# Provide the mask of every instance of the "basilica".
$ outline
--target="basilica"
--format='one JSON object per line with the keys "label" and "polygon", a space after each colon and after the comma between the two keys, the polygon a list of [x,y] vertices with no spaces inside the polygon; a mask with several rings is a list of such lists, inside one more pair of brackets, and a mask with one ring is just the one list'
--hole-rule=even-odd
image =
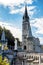
{"label": "basilica", "polygon": [[[39,38],[35,38],[32,34],[31,28],[30,24],[29,19],[27,8],[27,6],[25,6],[25,11],[23,16],[22,27],[22,39],[21,48],[18,49],[17,42],[17,40],[15,40],[15,43],[14,50],[10,50],[10,49],[5,50],[3,48],[5,47],[3,46],[7,46],[7,40],[5,38],[5,34],[4,30],[2,34],[1,41],[2,45],[1,50],[4,50],[0,52],[1,55],[1,52],[4,53],[2,55],[4,59],[4,56],[6,56],[9,60],[11,64],[9,65],[43,65],[43,51],[42,51],[40,43]],[[4,41],[4,42],[3,43],[3,41]]]}
{"label": "basilica", "polygon": [[23,50],[30,52],[40,52],[40,42],[38,38],[36,38],[32,35],[31,28],[29,20],[29,18],[27,10],[27,6],[25,6],[25,12],[23,17],[22,30],[22,46]]}

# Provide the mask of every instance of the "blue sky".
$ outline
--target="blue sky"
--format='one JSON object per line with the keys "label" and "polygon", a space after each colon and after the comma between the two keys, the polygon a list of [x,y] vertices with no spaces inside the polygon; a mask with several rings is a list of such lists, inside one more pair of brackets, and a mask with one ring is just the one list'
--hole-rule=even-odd
{"label": "blue sky", "polygon": [[[5,27],[11,31],[13,35],[13,36],[18,37],[21,41],[22,37],[22,23],[23,19],[22,18],[24,13],[25,7],[25,0],[0,0],[0,26]],[[27,6],[28,14],[30,18],[30,22],[33,36],[38,37],[40,39],[40,43],[43,44],[43,0],[26,0]]]}

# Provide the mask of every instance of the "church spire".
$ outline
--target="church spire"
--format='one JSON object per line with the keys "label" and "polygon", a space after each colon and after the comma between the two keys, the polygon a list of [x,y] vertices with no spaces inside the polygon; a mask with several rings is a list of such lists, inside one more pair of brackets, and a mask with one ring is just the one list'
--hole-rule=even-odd
{"label": "church spire", "polygon": [[25,2],[25,10],[24,14],[23,19],[25,18],[26,20],[28,18],[29,19],[28,13],[27,10],[27,4]]}
{"label": "church spire", "polygon": [[25,7],[25,17],[28,17],[27,6],[26,4]]}
{"label": "church spire", "polygon": [[[27,8],[27,4],[25,2],[25,12],[23,18],[23,28],[25,28],[25,31],[28,33],[25,33],[27,36],[28,37],[32,37],[31,26],[30,25],[28,13]],[[23,33],[24,34],[24,30]]]}
{"label": "church spire", "polygon": [[32,37],[31,26],[30,25],[28,13],[27,8],[27,4],[25,2],[25,10],[23,18],[22,29],[22,48],[27,51],[28,49],[29,51],[28,44],[31,44],[29,43],[28,43],[27,39],[31,37]]}

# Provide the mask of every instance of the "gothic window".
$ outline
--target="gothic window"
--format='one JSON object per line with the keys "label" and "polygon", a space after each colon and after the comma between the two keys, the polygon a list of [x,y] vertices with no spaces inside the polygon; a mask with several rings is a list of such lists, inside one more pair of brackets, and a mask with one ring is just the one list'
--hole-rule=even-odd
{"label": "gothic window", "polygon": [[24,46],[24,50],[26,50],[26,46]]}

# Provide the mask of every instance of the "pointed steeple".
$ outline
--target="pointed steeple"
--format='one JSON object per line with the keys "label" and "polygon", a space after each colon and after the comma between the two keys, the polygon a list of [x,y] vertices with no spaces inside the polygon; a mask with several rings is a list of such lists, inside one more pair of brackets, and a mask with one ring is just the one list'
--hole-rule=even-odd
{"label": "pointed steeple", "polygon": [[28,19],[26,18],[30,19],[29,18],[27,10],[27,4],[25,4],[25,12],[23,18],[23,19],[25,18]]}
{"label": "pointed steeple", "polygon": [[28,17],[27,6],[25,4],[25,15],[24,13],[25,17]]}

